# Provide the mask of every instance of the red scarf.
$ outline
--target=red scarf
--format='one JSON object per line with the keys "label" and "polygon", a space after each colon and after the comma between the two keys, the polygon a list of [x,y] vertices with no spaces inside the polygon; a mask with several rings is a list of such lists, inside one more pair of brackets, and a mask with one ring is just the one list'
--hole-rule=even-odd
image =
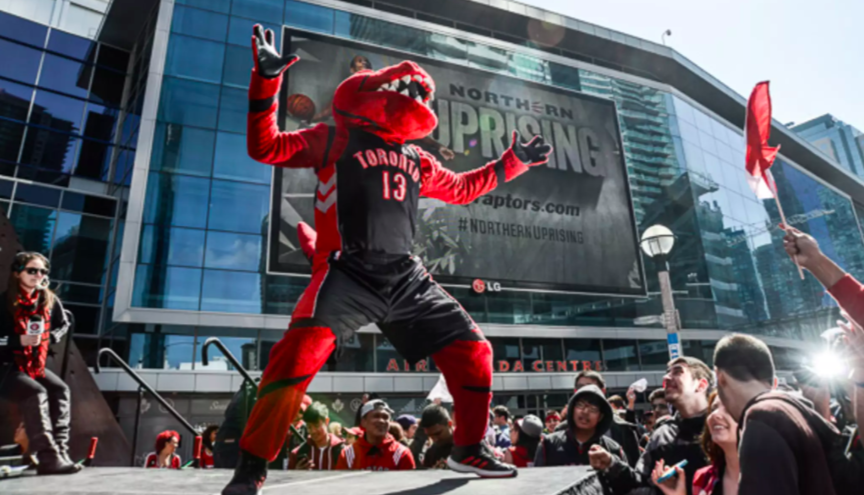
{"label": "red scarf", "polygon": [[50,318],[49,311],[40,302],[40,291],[36,290],[31,294],[27,294],[20,291],[14,316],[16,334],[26,336],[28,323],[33,315],[41,315],[44,322],[44,332],[39,345],[14,351],[15,361],[19,371],[27,374],[32,378],[45,377],[45,368],[50,340]]}

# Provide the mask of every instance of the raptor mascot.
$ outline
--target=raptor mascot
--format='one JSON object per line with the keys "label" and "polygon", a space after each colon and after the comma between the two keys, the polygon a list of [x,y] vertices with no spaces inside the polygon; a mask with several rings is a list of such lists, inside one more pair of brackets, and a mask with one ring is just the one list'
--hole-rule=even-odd
{"label": "raptor mascot", "polygon": [[419,259],[411,254],[420,195],[453,204],[465,204],[547,161],[552,149],[539,135],[524,145],[514,131],[511,147],[496,160],[470,172],[456,173],[444,167],[431,154],[407,142],[427,137],[439,123],[430,107],[436,84],[424,69],[409,60],[383,69],[358,71],[337,86],[332,104],[336,127],[323,124],[293,132],[280,132],[277,126],[277,99],[283,72],[300,58],[295,55],[281,55],[274,46],[274,32],[255,25],[252,40],[255,63],[250,81],[247,145],[250,156],[263,163],[290,168],[314,168],[319,179],[315,201],[316,239],[311,282],[295,306],[289,329],[272,350],[258,390],[258,397],[240,442],[241,456],[233,478],[222,495],[259,494],[265,480],[267,461],[277,456],[309,383],[334,350],[360,327],[374,322],[397,350],[411,363],[430,356],[445,377],[454,400],[455,428],[453,451],[447,462],[451,470],[487,477],[514,477],[516,468],[498,460],[482,441],[487,427],[493,370],[491,346],[464,308],[434,281]]}

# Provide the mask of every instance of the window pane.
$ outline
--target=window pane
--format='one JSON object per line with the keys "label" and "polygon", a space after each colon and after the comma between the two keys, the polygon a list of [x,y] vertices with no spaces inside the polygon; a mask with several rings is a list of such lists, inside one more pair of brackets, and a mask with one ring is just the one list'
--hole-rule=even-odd
{"label": "window pane", "polygon": [[52,188],[48,188],[19,182],[15,195],[15,201],[29,203],[56,208],[59,203],[61,190]]}
{"label": "window pane", "polygon": [[374,337],[372,334],[362,334],[356,333],[350,338],[343,343],[343,354],[339,360],[332,366],[331,371],[346,372],[370,372],[374,371],[373,355]]}
{"label": "window pane", "polygon": [[[383,372],[387,371],[388,367],[392,360],[394,360],[399,370],[402,370],[404,365],[402,356],[398,353],[391,343],[382,335],[376,335],[375,339],[377,343],[376,348],[376,372]],[[394,371],[392,367],[390,371]]]}
{"label": "window pane", "polygon": [[[251,70],[254,63],[249,48],[227,44],[225,52],[225,58],[222,81],[224,85],[234,86],[244,88],[248,88],[250,80]],[[245,124],[245,115],[243,121]]]}
{"label": "window pane", "polygon": [[285,5],[285,13],[284,24],[322,33],[331,34],[334,28],[334,11],[329,8],[291,0],[286,0]]}
{"label": "window pane", "polygon": [[17,162],[22,138],[24,134],[25,124],[2,119],[0,119],[0,160],[11,162]]}
{"label": "window pane", "polygon": [[[194,336],[190,335],[168,335],[160,333],[135,333],[131,335],[129,349],[129,365],[136,369],[180,369],[182,364],[189,364],[193,358]],[[157,328],[168,330],[168,326],[156,325]]]}
{"label": "window pane", "polygon": [[77,61],[50,54],[46,54],[44,60],[39,82],[39,86],[83,98],[87,96],[91,75],[92,67]]}
{"label": "window pane", "polygon": [[232,16],[229,23],[228,43],[245,47],[249,51],[247,52],[251,57],[250,42],[253,31],[253,27],[256,23],[261,24],[264,29],[270,29],[274,31],[275,39],[275,46],[279,48],[281,53],[281,38],[282,32],[281,25],[266,23],[268,22],[261,22],[262,19],[281,19],[281,12],[279,18],[264,17],[253,20]]}
{"label": "window pane", "polygon": [[119,114],[119,110],[94,103],[88,103],[84,116],[83,132],[84,136],[90,138],[108,142],[112,142],[114,132]]}
{"label": "window pane", "polygon": [[58,218],[54,244],[52,254],[52,277],[63,280],[97,284],[101,283],[105,266],[112,223],[110,219],[88,216],[67,212],[61,212]]}
{"label": "window pane", "polygon": [[32,87],[14,83],[9,81],[0,79],[0,117],[17,120],[22,122],[26,121],[29,107],[33,92]]}
{"label": "window pane", "polygon": [[104,44],[102,44],[99,49],[99,53],[97,61],[99,65],[125,73],[128,67],[130,54],[126,51],[114,48]]}
{"label": "window pane", "polygon": [[[203,346],[208,339],[215,336],[220,340],[234,357],[239,360],[245,370],[256,369],[257,339],[257,330],[251,329],[237,329],[209,328],[203,327],[198,329],[196,340],[195,370],[227,371],[235,369],[219,350],[212,346],[208,348],[208,366],[203,366]],[[225,336],[225,333],[238,336]]]}
{"label": "window pane", "polygon": [[564,339],[565,357],[569,367],[571,361],[577,361],[581,364],[576,367],[571,366],[568,368],[572,370],[579,369],[583,369],[581,362],[587,361],[591,363],[591,369],[595,367],[594,363],[601,362],[600,339]]}
{"label": "window pane", "polygon": [[177,6],[174,11],[172,22],[172,32],[190,35],[215,41],[225,41],[227,35],[228,21],[228,16],[212,12],[179,6]]}
{"label": "window pane", "polygon": [[[489,337],[489,341],[493,349],[493,355],[495,362],[495,369],[501,371],[512,370],[514,365],[520,358],[520,343],[518,338],[511,338]],[[506,367],[501,365],[501,360],[507,363]]]}
{"label": "window pane", "polygon": [[156,127],[151,165],[152,169],[206,177],[210,176],[216,132],[173,124],[158,123]]}
{"label": "window pane", "polygon": [[99,307],[83,306],[75,304],[69,304],[64,307],[72,312],[75,320],[75,334],[94,335],[98,333]]}
{"label": "window pane", "polygon": [[636,350],[636,341],[632,340],[603,340],[603,346],[605,361],[605,370],[614,371],[638,371],[638,364]]}
{"label": "window pane", "polygon": [[[40,47],[44,46],[45,38],[47,34],[47,26],[33,22],[24,18],[2,12],[0,12],[0,34],[11,39],[30,44]],[[6,53],[1,48],[0,53]]]}
{"label": "window pane", "polygon": [[28,251],[36,251],[48,255],[57,216],[56,210],[16,204],[9,218],[10,222],[13,226],[24,249]]}
{"label": "window pane", "polygon": [[0,76],[6,77],[31,84],[35,84],[37,74],[42,53],[43,52],[1,39],[0,40],[0,51],[3,55],[4,63],[0,64]]}
{"label": "window pane", "polygon": [[214,163],[214,178],[239,180],[264,184],[270,184],[272,173],[272,167],[253,160],[248,154],[245,135],[221,132],[217,134],[216,151]]}
{"label": "window pane", "polygon": [[6,180],[0,180],[0,197],[7,200],[11,199],[13,187],[14,187],[14,182]]}
{"label": "window pane", "polygon": [[187,227],[204,228],[207,214],[209,191],[209,180],[177,175],[163,174],[151,172],[148,179],[147,190],[144,209],[144,222],[149,223]]}
{"label": "window pane", "polygon": [[269,187],[257,185],[214,180],[212,187],[212,196],[208,229],[260,234],[266,229],[265,220],[267,216],[269,205]]}
{"label": "window pane", "polygon": [[258,271],[264,267],[264,253],[262,249],[262,236],[209,231],[207,235],[205,262],[205,267],[237,270]]}
{"label": "window pane", "polygon": [[107,176],[113,147],[105,143],[84,139],[81,143],[78,162],[74,172],[75,176],[90,178],[96,180],[107,180]]}
{"label": "window pane", "polygon": [[75,193],[66,190],[63,196],[62,208],[81,212],[113,217],[115,215],[116,201],[106,198]]}
{"label": "window pane", "polygon": [[47,49],[82,61],[91,60],[95,55],[95,51],[96,43],[84,38],[55,29],[52,29],[49,37]]}
{"label": "window pane", "polygon": [[145,307],[171,309],[198,310],[201,286],[201,270],[197,269],[151,265],[139,265],[136,271],[132,305],[136,307]]}
{"label": "window pane", "polygon": [[158,120],[207,128],[215,128],[219,93],[219,86],[211,84],[196,82],[169,77],[164,77]]}
{"label": "window pane", "polygon": [[47,130],[42,128],[30,127],[26,135],[23,155],[20,162],[30,165],[58,172],[71,173],[74,162],[76,147],[79,140],[71,135]]}
{"label": "window pane", "polygon": [[231,0],[176,0],[176,4],[186,5],[192,7],[211,10],[228,14],[230,9]]}
{"label": "window pane", "polygon": [[655,341],[639,341],[639,348],[642,366],[642,370],[665,370],[669,359],[669,354],[667,342],[663,340]]}
{"label": "window pane", "polygon": [[211,270],[204,270],[204,275],[201,305],[201,311],[260,314],[262,310],[261,285],[260,274],[252,273]]}
{"label": "window pane", "polygon": [[[101,304],[101,287],[88,286],[65,282],[60,284],[58,288],[54,290],[58,295],[64,304],[78,302],[88,304]],[[52,272],[52,279],[56,279]]]}
{"label": "window pane", "polygon": [[264,314],[274,314],[291,315],[295,304],[299,299],[308,284],[309,279],[303,278],[269,275],[265,275],[265,303]]}
{"label": "window pane", "polygon": [[201,267],[203,262],[205,231],[179,228],[166,228],[149,225],[145,225],[142,230],[139,258],[140,263],[179,266]]}
{"label": "window pane", "polygon": [[[222,87],[218,125],[219,130],[230,131],[246,135],[246,119],[248,108],[248,92],[244,89],[237,89],[226,87]],[[248,70],[246,70],[247,75],[248,77]]]}
{"label": "window pane", "polygon": [[101,67],[96,67],[91,90],[90,98],[102,104],[118,107],[122,104],[122,94],[125,82],[125,74]]}
{"label": "window pane", "polygon": [[193,79],[208,82],[219,83],[221,79],[225,44],[175,34],[170,38],[165,69],[165,74]]}
{"label": "window pane", "polygon": [[257,20],[272,20],[276,22],[283,17],[283,6],[279,0],[233,0],[231,14]]}
{"label": "window pane", "polygon": [[84,111],[85,101],[78,99],[64,96],[48,91],[41,90],[36,92],[33,109],[29,122],[36,125],[48,127],[61,132],[79,133],[81,120]]}

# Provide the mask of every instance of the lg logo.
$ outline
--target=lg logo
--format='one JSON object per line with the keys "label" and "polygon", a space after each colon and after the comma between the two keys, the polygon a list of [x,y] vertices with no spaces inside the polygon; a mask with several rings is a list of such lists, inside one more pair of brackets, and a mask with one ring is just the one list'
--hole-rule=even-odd
{"label": "lg logo", "polygon": [[502,289],[501,284],[497,282],[487,282],[480,279],[476,279],[472,284],[472,288],[476,293],[481,294],[487,291],[492,292],[500,292]]}

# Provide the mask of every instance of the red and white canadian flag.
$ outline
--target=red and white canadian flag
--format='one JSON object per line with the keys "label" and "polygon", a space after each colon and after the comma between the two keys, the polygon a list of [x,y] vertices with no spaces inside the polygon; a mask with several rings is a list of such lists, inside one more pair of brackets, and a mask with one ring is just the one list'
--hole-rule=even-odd
{"label": "red and white canadian flag", "polygon": [[748,175],[748,184],[759,199],[776,199],[776,185],[770,170],[780,147],[772,147],[768,145],[771,127],[771,101],[769,91],[769,82],[765,81],[757,84],[753,90],[748,101],[745,124],[746,144],[746,168]]}

